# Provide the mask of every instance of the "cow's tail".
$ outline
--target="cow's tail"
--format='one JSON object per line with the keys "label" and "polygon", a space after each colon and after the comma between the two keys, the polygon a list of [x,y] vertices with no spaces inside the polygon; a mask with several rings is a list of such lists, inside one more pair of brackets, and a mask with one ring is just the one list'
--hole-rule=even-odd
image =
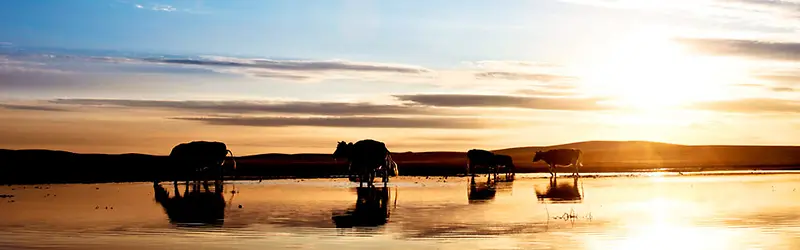
{"label": "cow's tail", "polygon": [[238,167],[237,166],[236,162],[235,157],[231,150],[227,150],[230,155],[230,157],[233,163],[233,168],[234,170]]}

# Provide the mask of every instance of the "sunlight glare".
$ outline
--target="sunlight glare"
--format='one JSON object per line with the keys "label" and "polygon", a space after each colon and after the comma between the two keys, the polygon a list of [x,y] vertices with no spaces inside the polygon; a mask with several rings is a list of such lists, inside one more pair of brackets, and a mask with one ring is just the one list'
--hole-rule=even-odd
{"label": "sunlight glare", "polygon": [[725,63],[706,57],[690,55],[668,36],[658,31],[653,30],[646,32],[642,32],[632,35],[627,39],[616,44],[606,57],[590,65],[583,75],[583,82],[582,86],[587,93],[603,96],[610,97],[616,105],[623,107],[646,110],[660,110],[676,108],[697,101],[717,98],[724,93],[721,88],[733,77],[731,70],[725,69]]}

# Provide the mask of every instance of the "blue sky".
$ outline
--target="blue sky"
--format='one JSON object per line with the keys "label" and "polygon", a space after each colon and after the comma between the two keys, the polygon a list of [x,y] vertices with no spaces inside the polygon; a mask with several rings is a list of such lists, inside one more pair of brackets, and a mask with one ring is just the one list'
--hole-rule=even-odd
{"label": "blue sky", "polygon": [[[8,122],[0,127],[1,148],[49,148],[88,152],[135,152],[158,153],[178,142],[200,139],[225,141],[245,153],[274,152],[327,152],[333,141],[379,138],[398,150],[454,150],[556,144],[587,140],[652,140],[692,144],[797,144],[784,134],[799,132],[800,88],[800,22],[796,18],[800,2],[759,0],[707,1],[560,0],[556,1],[348,1],[197,1],[72,0],[33,1],[9,0],[0,9],[0,113]],[[769,129],[752,132],[753,125]]]}

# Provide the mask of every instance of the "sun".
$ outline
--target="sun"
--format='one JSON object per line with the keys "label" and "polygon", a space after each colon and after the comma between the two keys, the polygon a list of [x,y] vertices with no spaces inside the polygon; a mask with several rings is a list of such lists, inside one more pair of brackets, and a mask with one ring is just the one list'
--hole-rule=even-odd
{"label": "sun", "polygon": [[615,44],[606,52],[604,57],[592,63],[583,71],[581,87],[585,93],[606,97],[615,104],[622,107],[646,110],[671,109],[687,105],[699,101],[720,98],[724,93],[723,88],[734,76],[735,71],[725,68],[725,63],[717,59],[689,54],[685,49],[663,33],[652,31],[633,34]]}

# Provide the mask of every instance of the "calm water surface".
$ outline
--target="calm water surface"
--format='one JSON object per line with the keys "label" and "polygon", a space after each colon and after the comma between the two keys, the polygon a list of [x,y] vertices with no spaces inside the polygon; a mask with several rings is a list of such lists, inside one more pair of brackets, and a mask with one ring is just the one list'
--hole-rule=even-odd
{"label": "calm water surface", "polygon": [[[389,189],[357,189],[352,183],[337,179],[247,181],[224,184],[223,191],[215,194],[213,184],[207,193],[201,186],[198,193],[184,195],[185,185],[177,186],[182,198],[176,198],[172,182],[155,186],[151,183],[0,186],[0,194],[13,196],[0,199],[0,249],[68,248],[75,249],[450,249],[800,249],[800,173],[744,174],[717,173],[713,175],[684,176],[636,175],[591,175],[575,180],[565,176],[552,185],[544,175],[521,175],[512,183],[499,183],[492,189],[470,190],[467,178],[431,178],[403,177],[393,179]],[[187,224],[183,222],[203,219],[212,222],[217,216],[224,219],[209,224]]]}

